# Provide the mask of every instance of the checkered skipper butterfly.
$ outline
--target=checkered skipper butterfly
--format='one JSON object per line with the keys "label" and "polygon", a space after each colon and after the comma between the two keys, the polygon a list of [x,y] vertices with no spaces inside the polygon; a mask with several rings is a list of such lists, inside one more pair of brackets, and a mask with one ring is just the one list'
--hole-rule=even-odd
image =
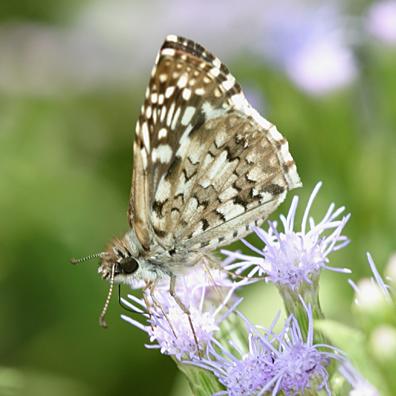
{"label": "checkered skipper butterfly", "polygon": [[252,225],[259,225],[273,212],[284,199],[288,190],[301,186],[295,164],[288,150],[288,143],[272,124],[259,115],[248,103],[239,85],[223,63],[200,45],[190,40],[169,34],[160,50],[152,73],[136,128],[133,151],[134,165],[128,215],[130,229],[123,238],[114,240],[106,251],[94,256],[102,258],[98,273],[112,282],[101,320],[107,308],[114,282],[132,284],[139,280],[150,286],[166,275],[170,276],[172,292],[177,275],[187,271],[211,251],[248,234]]}

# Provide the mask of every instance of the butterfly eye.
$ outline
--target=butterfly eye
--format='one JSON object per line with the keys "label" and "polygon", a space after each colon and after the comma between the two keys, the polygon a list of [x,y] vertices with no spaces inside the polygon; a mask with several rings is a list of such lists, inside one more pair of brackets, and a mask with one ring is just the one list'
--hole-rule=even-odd
{"label": "butterfly eye", "polygon": [[132,257],[126,257],[121,260],[119,264],[121,268],[123,273],[130,274],[134,272],[138,269],[139,265],[137,260],[136,260]]}

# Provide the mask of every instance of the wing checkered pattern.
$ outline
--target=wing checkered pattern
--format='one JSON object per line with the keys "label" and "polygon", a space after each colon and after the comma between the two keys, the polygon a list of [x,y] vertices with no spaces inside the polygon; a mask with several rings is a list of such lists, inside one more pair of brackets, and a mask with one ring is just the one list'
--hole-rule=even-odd
{"label": "wing checkered pattern", "polygon": [[148,251],[154,242],[167,249],[212,249],[230,242],[250,232],[250,225],[261,223],[283,200],[287,191],[301,185],[294,162],[289,152],[287,142],[273,125],[259,115],[248,103],[235,79],[224,64],[200,45],[182,37],[169,35],[160,50],[152,73],[136,128],[134,148],[134,166],[131,197],[129,211],[129,221],[141,243]]}

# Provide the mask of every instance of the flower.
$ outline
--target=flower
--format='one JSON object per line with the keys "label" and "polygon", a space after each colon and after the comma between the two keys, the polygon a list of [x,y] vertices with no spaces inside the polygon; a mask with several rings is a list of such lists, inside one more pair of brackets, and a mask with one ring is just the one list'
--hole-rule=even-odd
{"label": "flower", "polygon": [[331,345],[314,343],[314,334],[312,308],[301,301],[306,311],[308,322],[308,331],[305,341],[298,321],[294,315],[290,315],[286,324],[286,330],[282,338],[279,343],[278,354],[275,360],[276,374],[277,380],[273,392],[275,396],[279,390],[283,390],[287,394],[302,394],[308,389],[314,389],[316,390],[325,389],[328,395],[331,395],[328,383],[329,376],[326,369],[331,360],[342,361],[343,357],[342,353],[337,349]]}
{"label": "flower", "polygon": [[396,253],[393,253],[389,259],[385,270],[386,278],[395,290],[396,286]]}
{"label": "flower", "polygon": [[392,0],[387,0],[385,1],[375,2],[370,8],[368,12],[366,23],[367,28],[370,33],[377,39],[387,44],[396,44],[396,1]]}
{"label": "flower", "polygon": [[334,2],[321,5],[315,3],[290,1],[290,0],[275,2],[267,7],[262,17],[261,40],[254,40],[259,51],[266,59],[270,59],[280,68],[284,70],[292,82],[302,90],[313,95],[324,95],[348,85],[356,79],[358,72],[357,63],[348,42],[348,18],[342,14]]}
{"label": "flower", "polygon": [[[153,343],[145,347],[159,349],[164,354],[171,355],[179,360],[196,357],[201,354],[221,324],[234,310],[241,300],[234,297],[234,290],[245,282],[233,283],[220,270],[211,270],[210,275],[204,265],[199,265],[184,277],[179,277],[176,286],[176,296],[180,301],[181,305],[169,294],[169,279],[165,279],[157,286],[153,292],[146,291],[143,300],[132,295],[128,295],[129,301],[123,300],[124,304],[136,312],[143,314],[148,323],[144,324],[126,315],[122,315],[123,319],[147,333]],[[181,303],[189,310],[189,316],[182,308]]]}
{"label": "flower", "polygon": [[364,311],[375,311],[384,304],[391,303],[392,299],[391,295],[389,291],[389,287],[383,280],[376,267],[371,255],[367,251],[367,257],[369,265],[373,275],[370,279],[366,278],[361,279],[357,284],[350,279],[349,278],[349,283],[355,291],[355,305]]}
{"label": "flower", "polygon": [[[298,196],[294,197],[287,217],[281,216],[281,221],[285,232],[278,232],[276,222],[269,222],[269,231],[265,231],[260,228],[254,228],[256,235],[265,243],[265,247],[260,250],[244,240],[242,241],[253,251],[262,257],[254,256],[223,250],[224,254],[237,260],[226,267],[230,270],[236,270],[237,274],[249,270],[248,274],[249,278],[257,274],[266,276],[267,280],[281,287],[286,287],[296,292],[306,284],[310,285],[317,279],[322,268],[345,273],[351,273],[348,269],[335,268],[328,266],[328,255],[332,252],[340,249],[348,244],[349,240],[340,234],[350,217],[349,213],[339,220],[340,214],[345,210],[344,206],[335,210],[335,205],[331,204],[323,219],[317,224],[308,216],[313,202],[322,184],[318,182],[312,193],[304,213],[300,231],[295,231],[294,226],[296,211],[298,203]],[[309,222],[309,231],[306,227]]]}
{"label": "flower", "polygon": [[324,388],[329,396],[328,375],[326,368],[332,359],[342,361],[343,357],[336,348],[326,344],[314,344],[313,337],[313,319],[311,307],[305,305],[309,331],[305,340],[294,315],[289,316],[282,331],[278,334],[274,334],[273,329],[275,323],[267,330],[261,329],[252,325],[244,318],[249,341],[248,350],[244,353],[243,349],[234,342],[230,341],[227,347],[215,340],[211,340],[208,346],[207,358],[200,360],[193,361],[192,364],[211,370],[227,390],[217,394],[226,394],[230,396],[249,395],[260,395],[271,391],[274,396],[282,391],[286,394],[302,394],[308,389],[320,390]]}
{"label": "flower", "polygon": [[[272,383],[273,373],[273,362],[274,350],[269,335],[260,333],[258,329],[250,323],[239,313],[239,316],[242,318],[248,333],[248,352],[244,353],[243,348],[239,346],[230,339],[228,347],[214,339],[208,344],[207,353],[207,357],[204,359],[192,361],[191,364],[212,371],[221,383],[227,390],[218,394],[226,394],[230,396],[249,395],[257,394],[264,389],[269,389]],[[230,353],[229,349],[235,351]]]}
{"label": "flower", "polygon": [[380,396],[379,392],[365,379],[359,374],[349,362],[345,362],[339,369],[340,372],[351,385],[352,389],[349,394],[349,396]]}
{"label": "flower", "polygon": [[286,62],[286,71],[290,79],[301,89],[312,95],[323,95],[348,85],[356,78],[357,72],[357,66],[352,51],[341,42],[338,38],[329,37],[325,40],[319,38],[308,44]]}
{"label": "flower", "polygon": [[374,329],[370,336],[369,344],[370,350],[372,354],[377,360],[379,362],[383,364],[389,364],[391,365],[396,363],[396,328],[393,326],[385,323],[380,325]]}

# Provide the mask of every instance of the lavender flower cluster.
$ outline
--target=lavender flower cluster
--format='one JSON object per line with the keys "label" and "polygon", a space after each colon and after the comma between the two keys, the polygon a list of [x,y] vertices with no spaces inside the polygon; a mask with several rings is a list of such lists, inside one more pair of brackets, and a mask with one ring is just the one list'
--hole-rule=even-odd
{"label": "lavender flower cluster", "polygon": [[[301,226],[296,231],[295,220],[299,197],[293,199],[288,215],[280,217],[283,230],[279,230],[277,222],[270,222],[268,231],[258,228],[253,229],[264,245],[261,249],[243,240],[253,255],[224,251],[226,258],[219,269],[210,268],[210,262],[205,260],[186,276],[179,279],[176,292],[181,301],[190,310],[188,315],[170,295],[167,280],[157,287],[154,294],[146,293],[142,299],[130,294],[124,303],[144,317],[144,323],[124,314],[123,319],[147,333],[151,342],[146,348],[160,349],[161,353],[171,356],[188,377],[193,393],[197,395],[208,395],[251,396],[271,394],[298,395],[331,394],[342,385],[347,393],[340,394],[376,396],[381,393],[354,368],[349,355],[332,344],[327,332],[316,326],[324,317],[319,304],[318,287],[320,272],[325,269],[350,274],[348,270],[329,266],[329,255],[347,245],[350,241],[341,233],[351,215],[343,215],[345,209],[331,204],[323,218],[317,224],[310,215],[310,210],[320,188],[321,182],[314,189],[303,215]],[[269,327],[254,325],[239,311],[239,304],[243,300],[236,295],[239,288],[261,281],[274,284],[278,289],[283,299],[287,316],[280,326],[280,312]],[[370,255],[367,256],[374,277],[369,283],[388,304],[394,303],[389,286],[381,278]],[[356,293],[357,307],[364,305],[367,285],[350,282]]]}

